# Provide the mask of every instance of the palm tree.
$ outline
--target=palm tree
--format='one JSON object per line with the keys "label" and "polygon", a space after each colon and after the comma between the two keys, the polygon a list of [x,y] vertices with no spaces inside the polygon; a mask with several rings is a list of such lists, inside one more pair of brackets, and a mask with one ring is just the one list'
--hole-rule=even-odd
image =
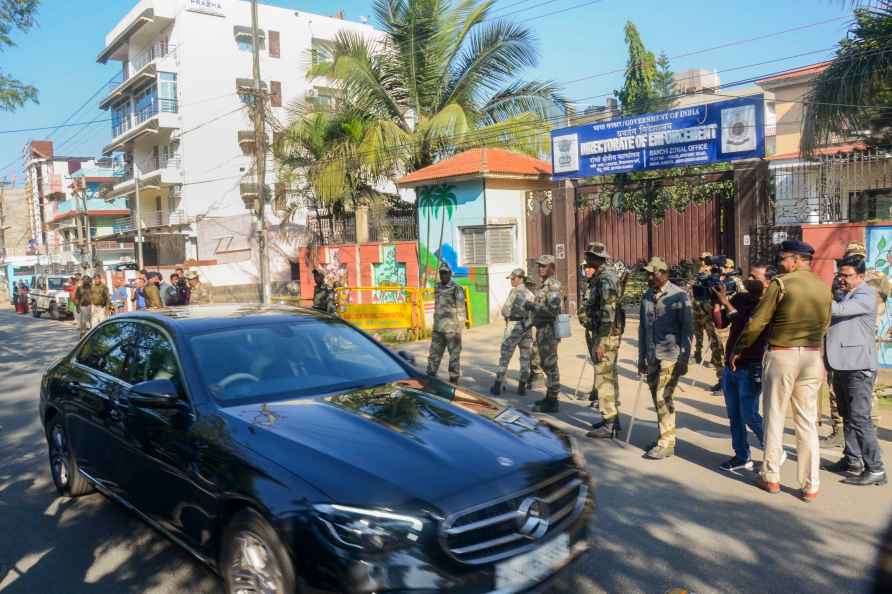
{"label": "palm tree", "polygon": [[856,131],[880,132],[886,139],[867,137],[868,142],[888,142],[888,129],[892,122],[892,52],[889,44],[892,37],[892,0],[856,1],[855,20],[846,39],[840,42],[835,59],[814,81],[806,99],[802,123],[801,150],[802,154],[812,154],[817,147],[833,143],[835,138],[851,136]]}
{"label": "palm tree", "polygon": [[443,260],[442,250],[445,228],[446,219],[452,219],[454,209],[457,205],[457,199],[454,193],[451,191],[452,187],[446,184],[438,184],[432,191],[432,205],[434,210],[433,214],[436,216],[442,212],[440,234],[436,252],[438,257]]}
{"label": "palm tree", "polygon": [[375,0],[374,12],[382,38],[370,39],[355,33],[342,32],[324,48],[322,61],[311,69],[309,76],[334,80],[343,95],[343,103],[362,115],[367,125],[362,144],[379,169],[392,168],[395,162],[403,173],[413,171],[471,146],[500,145],[537,155],[547,151],[546,118],[564,112],[566,103],[552,83],[516,79],[522,69],[536,65],[538,57],[532,32],[522,26],[488,18],[495,0]]}

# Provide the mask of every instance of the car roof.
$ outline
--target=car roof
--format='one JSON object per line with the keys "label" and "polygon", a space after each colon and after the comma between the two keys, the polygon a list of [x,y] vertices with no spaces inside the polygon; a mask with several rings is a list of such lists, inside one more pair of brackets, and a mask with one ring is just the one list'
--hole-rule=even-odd
{"label": "car roof", "polygon": [[155,310],[124,313],[115,315],[113,319],[135,319],[155,321],[178,334],[192,335],[212,331],[249,325],[317,319],[336,320],[334,316],[310,309],[286,305],[243,304],[223,304],[171,307]]}

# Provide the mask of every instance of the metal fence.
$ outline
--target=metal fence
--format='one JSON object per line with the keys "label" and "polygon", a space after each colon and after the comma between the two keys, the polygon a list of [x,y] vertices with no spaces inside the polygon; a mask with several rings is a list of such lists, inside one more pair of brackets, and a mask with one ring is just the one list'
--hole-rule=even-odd
{"label": "metal fence", "polygon": [[414,241],[418,238],[416,217],[413,211],[408,213],[392,214],[371,214],[369,218],[369,240],[373,242],[408,241]]}
{"label": "metal fence", "polygon": [[308,219],[308,229],[316,244],[328,245],[350,243],[355,243],[356,239],[355,218],[352,214],[340,217],[332,215],[324,215],[314,216]]}
{"label": "metal fence", "polygon": [[817,159],[776,162],[769,164],[769,188],[773,225],[784,226],[810,224],[851,222],[861,222],[878,219],[887,220],[892,218],[892,156],[884,151],[866,150],[823,156]]}

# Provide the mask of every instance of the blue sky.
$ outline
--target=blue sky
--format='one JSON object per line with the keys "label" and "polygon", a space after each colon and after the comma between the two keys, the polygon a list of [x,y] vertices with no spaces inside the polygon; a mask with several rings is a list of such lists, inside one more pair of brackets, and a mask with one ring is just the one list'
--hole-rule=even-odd
{"label": "blue sky", "polygon": [[[697,67],[722,70],[767,61],[773,62],[719,75],[724,83],[824,60],[832,54],[824,51],[782,61],[776,59],[833,47],[844,35],[849,21],[844,2],[829,0],[672,0],[600,0],[580,7],[586,0],[497,0],[494,13],[522,22],[538,34],[541,64],[524,77],[565,81],[593,75],[597,77],[565,86],[566,96],[587,103],[604,103],[604,95],[622,86],[622,74],[602,74],[625,67],[624,21],[635,21],[648,48],[657,53],[664,50],[670,57],[835,18],[833,21],[777,36],[672,60],[674,71]],[[0,113],[0,132],[59,124],[66,120],[117,71],[117,64],[100,65],[94,60],[102,48],[105,34],[134,6],[137,0],[43,0],[38,15],[40,26],[26,35],[16,34],[17,47],[8,49],[1,58],[5,72],[40,88],[40,105],[29,105],[15,113]],[[0,133],[0,176],[21,176],[19,156],[28,140],[50,137],[57,144],[68,142],[58,153],[77,156],[95,155],[110,138],[110,123],[25,133]],[[372,13],[372,0],[267,0],[263,3],[330,15],[341,7],[351,21]],[[76,123],[108,118],[97,107],[99,95],[69,121]]]}

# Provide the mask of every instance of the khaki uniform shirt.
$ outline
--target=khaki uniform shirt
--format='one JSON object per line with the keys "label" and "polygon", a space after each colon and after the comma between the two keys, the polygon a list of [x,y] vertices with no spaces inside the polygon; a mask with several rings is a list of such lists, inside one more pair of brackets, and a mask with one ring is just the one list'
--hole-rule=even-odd
{"label": "khaki uniform shirt", "polygon": [[816,274],[808,269],[801,269],[794,272],[781,275],[772,280],[753,315],[748,322],[735,346],[735,352],[739,354],[753,344],[767,328],[768,345],[779,347],[821,347],[824,334],[830,322],[832,297],[831,288]]}

